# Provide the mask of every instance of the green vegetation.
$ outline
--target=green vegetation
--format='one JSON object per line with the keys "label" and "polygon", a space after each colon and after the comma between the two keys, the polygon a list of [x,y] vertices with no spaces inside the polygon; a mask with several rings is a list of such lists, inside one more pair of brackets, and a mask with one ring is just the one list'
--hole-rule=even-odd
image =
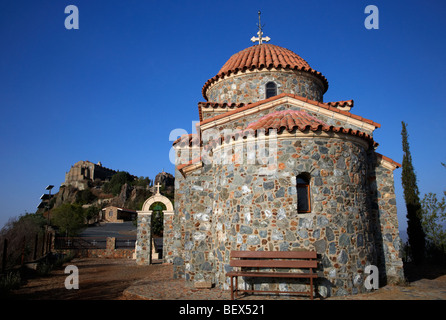
{"label": "green vegetation", "polygon": [[51,221],[54,226],[58,227],[60,233],[69,236],[75,236],[85,227],[86,217],[86,213],[84,209],[80,205],[76,204],[65,203],[60,206],[52,211],[51,216]]}
{"label": "green vegetation", "polygon": [[143,203],[153,194],[148,190],[140,190],[137,194],[136,198],[133,200],[128,200],[126,201],[124,207],[133,210],[141,210]]}
{"label": "green vegetation", "polygon": [[50,275],[51,271],[58,269],[59,269],[66,263],[72,260],[75,256],[76,255],[72,252],[68,253],[70,254],[52,254],[48,256],[40,261],[39,261],[36,272],[37,272],[37,275],[42,276],[46,276]]}
{"label": "green vegetation", "polygon": [[403,154],[402,173],[402,183],[404,191],[404,198],[406,203],[408,224],[407,230],[409,246],[410,246],[411,257],[416,264],[420,263],[424,260],[425,246],[425,234],[422,227],[421,220],[421,213],[422,213],[418,187],[417,185],[416,176],[412,162],[412,159],[409,146],[407,129],[406,128],[406,124],[402,121],[402,143],[404,155]]}
{"label": "green vegetation", "polygon": [[96,200],[98,198],[92,193],[91,189],[87,188],[89,189],[81,190],[76,194],[76,203],[82,205],[84,204],[88,204]]}
{"label": "green vegetation", "polygon": [[20,287],[21,281],[21,275],[19,271],[17,270],[12,270],[3,275],[0,276],[0,297],[5,296],[12,290],[17,289]]}
{"label": "green vegetation", "polygon": [[135,180],[134,180],[133,184],[134,186],[138,186],[145,187],[150,186],[153,181],[148,177],[144,177],[142,176]]}
{"label": "green vegetation", "polygon": [[[446,263],[446,191],[443,191],[443,197],[438,201],[436,193],[430,193],[426,194],[421,202],[422,208],[422,223],[424,231],[426,235],[427,244],[426,253],[427,257],[430,262],[441,263]],[[441,164],[446,168],[445,164]]]}
{"label": "green vegetation", "polygon": [[122,186],[126,183],[131,183],[135,180],[134,179],[129,173],[124,171],[119,171],[121,172],[118,172],[114,175],[113,176],[110,181],[104,184],[103,188],[104,192],[113,194],[114,196],[118,195],[121,191]]}
{"label": "green vegetation", "polygon": [[98,207],[94,206],[87,207],[89,208],[84,209],[84,214],[86,222],[89,223],[87,222],[91,220],[95,221],[99,216],[99,212],[100,210]]}
{"label": "green vegetation", "polygon": [[6,270],[21,263],[22,258],[22,254],[25,260],[31,260],[35,249],[35,238],[37,237],[39,241],[38,248],[41,248],[41,243],[47,221],[41,214],[36,214],[27,213],[18,217],[11,218],[0,231],[0,245],[1,243],[0,251],[3,251],[3,243],[4,239],[8,239],[7,260]]}
{"label": "green vegetation", "polygon": [[167,210],[164,204],[159,202],[155,202],[150,208],[153,212],[151,218],[151,223],[153,235],[158,236],[162,236],[163,234],[163,225],[164,219],[163,210]]}

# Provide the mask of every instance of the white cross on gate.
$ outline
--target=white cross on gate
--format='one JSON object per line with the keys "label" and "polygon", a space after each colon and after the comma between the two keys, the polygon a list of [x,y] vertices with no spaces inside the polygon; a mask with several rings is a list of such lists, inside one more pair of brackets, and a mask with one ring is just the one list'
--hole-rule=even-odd
{"label": "white cross on gate", "polygon": [[158,189],[157,190],[156,194],[157,194],[161,193],[159,191],[159,189],[161,186],[159,183],[154,186]]}

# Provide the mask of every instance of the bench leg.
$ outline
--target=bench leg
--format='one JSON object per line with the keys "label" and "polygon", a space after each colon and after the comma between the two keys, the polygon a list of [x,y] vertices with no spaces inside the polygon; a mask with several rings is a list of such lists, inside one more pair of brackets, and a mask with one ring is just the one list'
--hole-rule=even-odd
{"label": "bench leg", "polygon": [[313,300],[313,278],[310,278],[310,299]]}
{"label": "bench leg", "polygon": [[230,282],[231,297],[231,300],[234,300],[234,296],[233,283],[233,278],[235,277],[231,276],[230,279],[231,284]]}
{"label": "bench leg", "polygon": [[235,279],[236,279],[235,282],[235,295],[237,299],[238,297],[238,276],[236,276]]}

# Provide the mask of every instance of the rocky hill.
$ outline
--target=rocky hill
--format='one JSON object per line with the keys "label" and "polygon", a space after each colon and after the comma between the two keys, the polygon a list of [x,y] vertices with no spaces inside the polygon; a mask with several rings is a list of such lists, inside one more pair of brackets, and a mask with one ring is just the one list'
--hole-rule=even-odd
{"label": "rocky hill", "polygon": [[[97,173],[97,169],[98,165],[92,165],[87,161],[82,161],[75,164],[66,175],[66,180],[62,184],[58,192],[54,194],[50,202],[50,208],[55,209],[66,203],[82,205],[85,208],[94,207],[98,212],[103,208],[109,206],[114,206],[134,210],[141,210],[142,205],[146,199],[150,197],[155,191],[153,185],[159,183],[161,186],[161,193],[173,201],[174,195],[174,177],[170,174],[163,171],[156,176],[154,180],[147,177],[136,177],[124,171],[115,171],[110,175],[103,179]],[[81,163],[83,168],[76,166]],[[100,166],[99,170],[104,170]],[[76,171],[76,176],[72,173]]]}

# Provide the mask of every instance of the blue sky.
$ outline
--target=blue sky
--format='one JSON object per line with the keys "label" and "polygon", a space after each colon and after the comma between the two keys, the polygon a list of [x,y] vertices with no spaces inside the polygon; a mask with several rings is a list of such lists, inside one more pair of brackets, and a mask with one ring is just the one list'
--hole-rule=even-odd
{"label": "blue sky", "polygon": [[[328,79],[330,85],[323,101],[355,100],[352,112],[379,123],[383,126],[375,131],[375,139],[380,145],[377,151],[398,162],[402,162],[401,121],[408,122],[409,140],[421,194],[431,192],[442,193],[445,187],[446,170],[439,164],[446,161],[444,125],[446,118],[446,65],[444,61],[446,23],[444,17],[446,5],[441,1],[187,1],[111,0],[107,1],[61,0],[5,0],[0,3],[0,173],[1,227],[10,217],[34,211],[47,184],[54,184],[57,191],[71,165],[80,160],[101,161],[104,166],[152,178],[163,169],[173,174],[175,169],[169,160],[170,132],[179,127],[191,133],[193,121],[198,121],[197,103],[204,100],[200,92],[205,82],[216,74],[231,55],[251,45],[250,38],[256,34],[257,11],[261,10],[265,36],[270,36],[271,43],[293,50]],[[400,170],[394,171],[400,229],[407,229]],[[368,30],[364,27],[365,7],[372,4],[379,8],[379,30]],[[66,5],[75,4],[79,10],[79,30],[67,30],[64,25]]]}

